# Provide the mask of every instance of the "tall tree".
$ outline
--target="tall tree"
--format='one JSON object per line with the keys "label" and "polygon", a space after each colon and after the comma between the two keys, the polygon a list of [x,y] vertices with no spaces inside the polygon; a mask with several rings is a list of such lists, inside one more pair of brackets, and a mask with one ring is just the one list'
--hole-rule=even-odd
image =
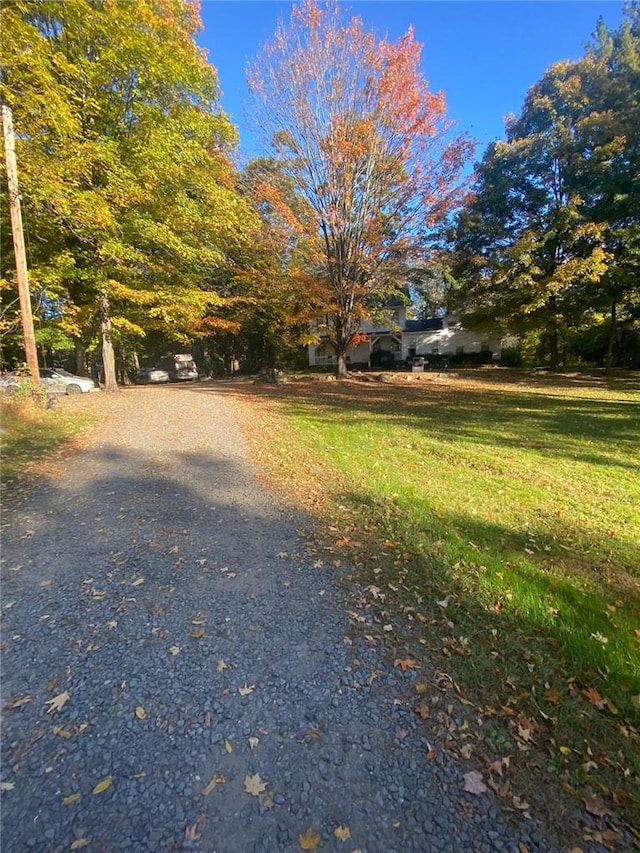
{"label": "tall tree", "polygon": [[550,363],[555,370],[559,360],[559,333],[575,303],[572,293],[579,284],[598,282],[605,271],[606,252],[602,249],[602,230],[585,215],[576,166],[579,158],[576,136],[577,124],[585,95],[580,74],[574,64],[561,63],[551,67],[539,83],[530,89],[520,116],[511,118],[507,125],[507,140],[490,146],[476,172],[475,194],[458,220],[456,247],[464,259],[465,299],[467,310],[493,322],[506,321],[511,331],[541,328],[545,336]]}
{"label": "tall tree", "polygon": [[546,342],[550,366],[558,366],[560,335],[571,327],[581,328],[594,321],[599,312],[610,310],[612,330],[617,326],[616,312],[632,304],[638,266],[639,153],[638,67],[638,4],[626,10],[630,17],[615,34],[599,25],[593,47],[581,61],[553,64],[529,91],[519,116],[508,119],[505,140],[490,145],[476,171],[474,188],[454,228],[456,270],[460,283],[458,298],[466,311],[466,322],[502,324],[511,331],[539,330]]}
{"label": "tall tree", "polygon": [[[609,329],[606,358],[607,367],[612,367],[617,339],[622,327],[635,331],[636,340],[640,342],[640,3],[626,4],[624,18],[618,30],[608,30],[600,18],[583,64],[588,77],[595,109],[584,129],[586,156],[584,160],[584,196],[594,220],[604,225],[604,242],[609,253],[609,261],[600,288],[601,301],[609,309]],[[635,359],[640,363],[640,345]]]}
{"label": "tall tree", "polygon": [[281,21],[274,36],[250,68],[249,81],[254,100],[256,118],[278,160],[314,216],[301,225],[307,237],[307,274],[312,275],[322,290],[320,331],[327,334],[336,352],[338,376],[347,374],[345,354],[363,319],[369,313],[372,297],[392,292],[403,284],[407,264],[424,256],[426,235],[457,203],[461,168],[472,147],[464,136],[452,137],[443,93],[431,93],[420,69],[421,46],[415,41],[412,30],[394,44],[365,31],[359,17],[346,20],[338,3],[307,0],[292,9],[289,25]]}
{"label": "tall tree", "polygon": [[219,107],[216,73],[193,41],[200,25],[197,5],[183,0],[68,0],[64,2],[19,0],[2,8],[2,98],[12,104],[20,134],[25,196],[34,233],[35,281],[40,277],[65,305],[81,309],[77,316],[100,325],[107,387],[116,388],[115,369],[111,354],[112,336],[124,320],[142,336],[150,323],[183,334],[217,309],[220,299],[208,284],[227,259],[228,249],[242,241],[256,224],[251,208],[238,194],[229,154],[236,141],[235,131]]}

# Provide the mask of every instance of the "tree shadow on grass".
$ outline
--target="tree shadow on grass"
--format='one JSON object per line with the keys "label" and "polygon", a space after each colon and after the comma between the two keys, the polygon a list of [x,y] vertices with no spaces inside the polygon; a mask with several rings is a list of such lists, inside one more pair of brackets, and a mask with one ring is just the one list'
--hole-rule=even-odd
{"label": "tree shadow on grass", "polygon": [[457,386],[455,382],[394,385],[350,381],[346,382],[293,382],[275,386],[242,382],[219,382],[211,389],[225,394],[284,401],[293,412],[301,411],[328,422],[354,417],[360,425],[368,418],[373,423],[385,422],[424,432],[447,443],[459,439],[472,441],[492,448],[529,448],[553,457],[640,472],[640,402],[577,398],[560,394],[555,396],[519,390],[481,387],[477,389]]}
{"label": "tree shadow on grass", "polygon": [[[360,551],[366,538],[363,577],[374,567],[384,567],[384,577],[414,604],[416,595],[422,597],[424,613],[452,619],[449,633],[468,637],[470,662],[463,670],[484,681],[484,688],[502,678],[498,691],[506,702],[512,689],[503,683],[509,672],[519,673],[519,689],[532,691],[547,714],[553,714],[553,703],[545,702],[545,683],[553,677],[565,692],[569,676],[582,686],[597,686],[603,696],[609,696],[628,720],[640,725],[640,714],[630,698],[640,693],[640,667],[635,629],[640,612],[640,589],[637,578],[614,576],[605,581],[559,571],[552,557],[544,552],[524,553],[533,536],[543,543],[545,531],[517,533],[501,525],[458,514],[433,514],[418,511],[408,520],[404,509],[357,492],[335,494],[335,501],[355,511],[351,519],[369,519],[372,525],[384,515],[384,530],[367,538],[362,524],[355,522],[353,536]],[[532,667],[528,652],[541,649],[541,659]],[[437,601],[451,599],[446,615]],[[368,581],[383,584],[371,574]],[[385,546],[392,540],[391,552]]]}

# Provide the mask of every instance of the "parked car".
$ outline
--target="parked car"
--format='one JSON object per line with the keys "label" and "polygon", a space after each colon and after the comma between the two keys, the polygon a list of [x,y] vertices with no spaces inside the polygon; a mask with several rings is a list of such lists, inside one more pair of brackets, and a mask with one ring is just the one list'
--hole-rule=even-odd
{"label": "parked car", "polygon": [[[86,392],[97,391],[98,387],[91,379],[74,375],[61,368],[40,368],[39,373],[42,384],[48,394],[76,394]],[[29,379],[28,373],[22,370],[9,372],[0,378],[0,389],[9,394],[15,393],[22,382]]]}
{"label": "parked car", "polygon": [[41,368],[39,369],[41,379],[47,382],[48,387],[52,387],[61,388],[60,393],[72,394],[93,392],[98,390],[98,387],[92,379],[75,375],[61,368]]}
{"label": "parked car", "polygon": [[138,369],[133,378],[134,384],[157,384],[168,383],[170,380],[170,376],[167,371],[156,367],[142,367]]}
{"label": "parked car", "polygon": [[199,376],[198,370],[193,357],[189,354],[171,354],[163,357],[160,361],[159,365],[162,369],[167,371],[172,382],[185,381],[193,381],[198,380]]}

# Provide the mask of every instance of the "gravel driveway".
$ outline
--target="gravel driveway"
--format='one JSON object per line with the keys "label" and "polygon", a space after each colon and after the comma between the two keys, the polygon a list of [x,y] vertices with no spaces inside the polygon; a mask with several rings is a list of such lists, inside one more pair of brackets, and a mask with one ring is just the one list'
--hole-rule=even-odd
{"label": "gravel driveway", "polygon": [[316,849],[368,853],[561,850],[530,820],[507,824],[491,797],[465,793],[464,769],[441,755],[429,761],[429,728],[400,697],[417,677],[383,659],[375,644],[350,635],[344,586],[317,560],[308,556],[297,530],[302,524],[257,484],[234,413],[212,382],[192,387],[144,387],[62,403],[105,409],[83,451],[63,457],[52,476],[25,495],[5,499],[3,546],[3,634],[2,845],[4,851],[201,851],[223,853]]}

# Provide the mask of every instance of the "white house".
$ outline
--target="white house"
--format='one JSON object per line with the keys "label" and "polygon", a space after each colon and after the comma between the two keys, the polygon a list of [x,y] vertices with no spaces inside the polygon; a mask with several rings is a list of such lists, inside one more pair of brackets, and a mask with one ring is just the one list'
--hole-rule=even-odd
{"label": "white house", "polygon": [[[348,350],[347,359],[350,367],[364,367],[389,366],[403,363],[415,357],[424,357],[427,362],[430,356],[450,356],[484,352],[499,353],[503,342],[500,333],[489,334],[464,329],[458,320],[452,317],[434,318],[423,320],[407,319],[407,306],[399,306],[390,311],[388,323],[381,325],[368,321],[363,323],[360,330],[360,344]],[[335,351],[326,338],[319,343],[309,346],[309,366],[333,366],[336,362]]]}

